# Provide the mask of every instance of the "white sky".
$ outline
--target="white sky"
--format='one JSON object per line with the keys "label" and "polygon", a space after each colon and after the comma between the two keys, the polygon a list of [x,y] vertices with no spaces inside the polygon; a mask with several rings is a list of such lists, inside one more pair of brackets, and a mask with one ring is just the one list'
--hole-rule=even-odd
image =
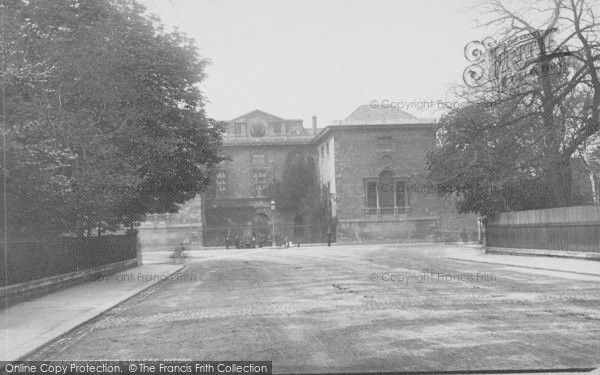
{"label": "white sky", "polygon": [[209,101],[206,108],[209,116],[219,120],[229,120],[255,109],[260,109],[288,119],[303,119],[305,128],[311,127],[311,116],[316,114],[320,127],[345,118],[358,106],[372,101],[409,102],[434,101],[434,105],[418,110],[414,102],[408,112],[418,117],[439,117],[442,112],[436,109],[438,100],[445,100],[450,85],[462,82],[462,72],[469,65],[463,54],[464,46],[472,40],[487,37],[486,30],[476,27],[476,12],[469,10],[469,0],[166,0],[141,0],[151,13],[157,14],[169,28],[175,26],[195,39],[202,55],[213,61],[207,70],[208,78],[200,87]]}

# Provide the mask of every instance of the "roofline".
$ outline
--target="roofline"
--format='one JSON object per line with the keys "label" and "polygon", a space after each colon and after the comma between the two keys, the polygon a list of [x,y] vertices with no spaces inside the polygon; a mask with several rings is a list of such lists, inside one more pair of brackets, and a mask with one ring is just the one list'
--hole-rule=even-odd
{"label": "roofline", "polygon": [[274,117],[283,121],[287,121],[286,120],[278,116],[276,116],[272,114],[259,109],[255,109],[255,110],[249,112],[245,114],[239,116],[231,120],[225,122],[235,122],[235,120],[245,117],[253,113],[258,112]]}
{"label": "roofline", "polygon": [[301,137],[301,139],[293,140],[289,139],[285,140],[268,140],[266,139],[259,142],[246,141],[232,142],[223,142],[220,146],[224,148],[235,147],[251,147],[274,146],[282,146],[305,145],[312,145],[315,138]]}
{"label": "roofline", "polygon": [[391,124],[351,125],[329,125],[324,128],[313,138],[313,142],[317,142],[322,138],[328,133],[337,130],[372,129],[401,128],[410,128],[414,129],[425,128],[435,128],[440,124],[436,122],[417,123]]}
{"label": "roofline", "polygon": [[[346,117],[344,121],[347,120],[358,111],[362,108],[365,107],[369,107],[369,105],[363,104],[364,105],[359,105],[351,114]],[[413,119],[418,119],[418,118],[407,112],[399,109],[397,110],[409,116],[410,116],[411,121]],[[373,108],[372,106],[371,108]],[[351,119],[350,121],[352,121]]]}

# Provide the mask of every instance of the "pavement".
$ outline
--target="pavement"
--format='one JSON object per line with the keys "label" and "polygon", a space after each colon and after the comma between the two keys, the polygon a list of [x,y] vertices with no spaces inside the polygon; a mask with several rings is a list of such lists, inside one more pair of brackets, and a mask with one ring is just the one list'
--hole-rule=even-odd
{"label": "pavement", "polygon": [[487,253],[479,246],[468,246],[472,250],[464,249],[453,249],[446,257],[452,259],[462,260],[482,263],[499,264],[510,266],[548,271],[572,273],[583,275],[596,276],[600,276],[600,261],[572,258],[541,256],[507,255],[503,254]]}
{"label": "pavement", "polygon": [[150,264],[130,269],[114,274],[92,280],[31,300],[14,305],[0,311],[0,361],[12,361],[17,360],[65,334],[84,323],[147,289],[181,269],[183,265],[167,264]]}

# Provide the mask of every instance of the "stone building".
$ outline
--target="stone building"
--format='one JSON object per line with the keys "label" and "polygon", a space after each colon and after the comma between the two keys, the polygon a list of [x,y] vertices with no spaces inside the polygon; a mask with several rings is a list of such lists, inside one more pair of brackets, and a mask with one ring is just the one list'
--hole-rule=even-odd
{"label": "stone building", "polygon": [[477,229],[475,216],[457,214],[452,201],[441,198],[438,193],[439,187],[426,179],[426,153],[435,146],[436,123],[432,120],[420,119],[398,109],[362,105],[344,120],[336,122],[322,130],[314,140],[319,168],[320,182],[330,187],[337,224],[337,237],[341,240],[410,240],[437,239],[460,240],[463,229],[473,238]]}
{"label": "stone building", "polygon": [[223,164],[213,177],[213,184],[207,195],[206,206],[206,217],[205,244],[209,246],[214,245],[222,245],[228,236],[232,244],[238,236],[245,244],[255,235],[257,245],[272,243],[272,219],[274,214],[277,225],[276,235],[281,242],[285,236],[292,237],[294,220],[298,221],[293,212],[287,212],[281,209],[271,210],[270,205],[271,200],[266,193],[267,186],[275,179],[280,180],[284,163],[289,153],[295,153],[309,158],[313,153],[313,140],[316,133],[315,128],[310,132],[304,128],[302,120],[287,120],[259,110],[255,110],[230,121],[223,139],[223,152],[231,159]]}
{"label": "stone building", "polygon": [[170,250],[184,242],[190,245],[201,246],[203,241],[203,201],[202,196],[198,196],[180,206],[177,213],[168,213],[147,215],[146,220],[139,225],[138,230],[138,236],[139,242],[143,251],[161,251]]}
{"label": "stone building", "polygon": [[[305,242],[324,242],[323,234],[329,227],[337,239],[342,241],[429,240],[462,240],[465,231],[473,240],[477,229],[475,215],[457,214],[453,203],[438,196],[439,187],[426,180],[426,153],[435,146],[436,122],[417,118],[401,110],[363,105],[343,120],[318,129],[315,116],[310,130],[303,127],[302,120],[288,120],[257,110],[231,120],[224,138],[223,152],[230,157],[213,176],[213,185],[206,197],[206,226],[204,236],[206,246],[222,245],[228,236],[231,242],[239,236],[246,243],[253,235],[257,242],[270,243],[273,231],[279,239],[287,237]],[[309,219],[297,213],[278,209],[272,210],[265,190],[272,180],[281,180],[284,162],[290,153],[310,159],[316,164],[315,177],[327,217],[319,222],[306,223]]]}

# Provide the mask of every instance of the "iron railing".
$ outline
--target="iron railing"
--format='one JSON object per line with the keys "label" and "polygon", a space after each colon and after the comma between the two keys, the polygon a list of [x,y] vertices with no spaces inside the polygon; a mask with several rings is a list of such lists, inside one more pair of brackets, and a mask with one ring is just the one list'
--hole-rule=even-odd
{"label": "iron railing", "polygon": [[370,208],[365,208],[365,215],[372,216],[382,216],[391,215],[395,216],[404,215],[410,215],[410,207],[374,207]]}
{"label": "iron railing", "polygon": [[[0,257],[0,286],[5,286],[82,270],[136,258],[137,254],[137,237],[134,233],[125,235],[110,235],[88,238],[64,238],[48,241],[10,241],[6,244],[8,261],[5,265],[4,257]],[[3,249],[6,243],[0,241],[0,245]]]}
{"label": "iron railing", "polygon": [[[283,246],[286,240],[294,244],[321,243],[327,242],[328,238],[327,230],[329,226],[320,224],[301,225],[287,224],[276,224],[275,227],[267,225],[230,226],[226,227],[206,227],[204,230],[204,246],[226,246],[228,237],[230,247],[263,247],[272,246],[273,240],[273,231],[276,246]],[[335,228],[330,228],[332,241],[335,241]]]}

